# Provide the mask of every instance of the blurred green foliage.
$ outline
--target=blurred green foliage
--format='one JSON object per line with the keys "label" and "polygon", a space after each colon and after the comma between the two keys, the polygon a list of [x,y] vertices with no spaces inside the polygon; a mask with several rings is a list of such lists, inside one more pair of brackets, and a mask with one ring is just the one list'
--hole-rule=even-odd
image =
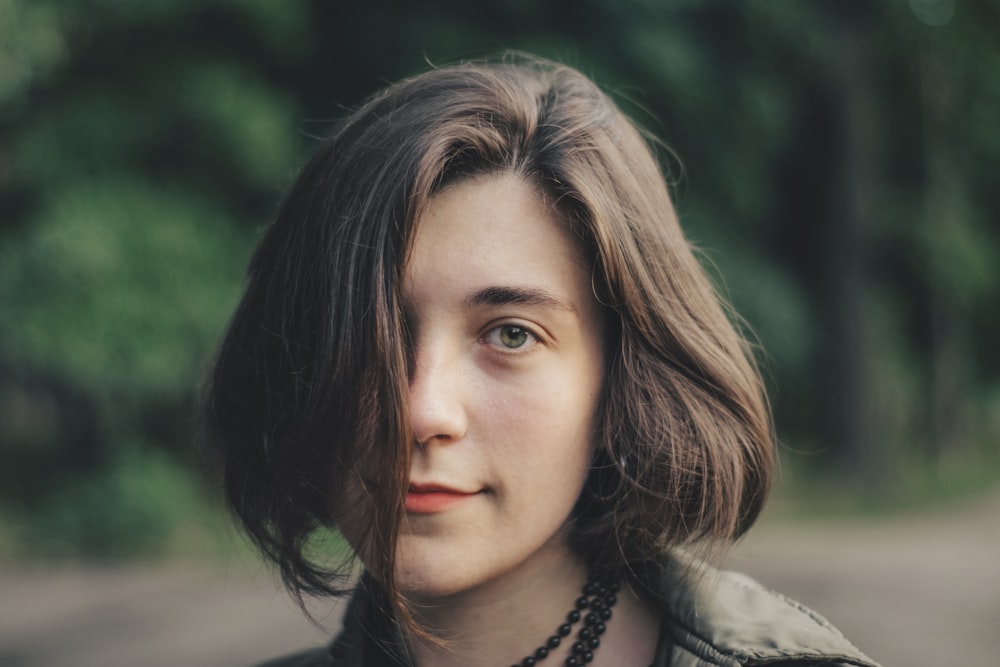
{"label": "blurred green foliage", "polygon": [[339,116],[385,83],[435,64],[516,48],[567,62],[596,77],[643,126],[664,139],[675,153],[663,156],[684,222],[719,282],[763,345],[789,477],[814,480],[818,472],[843,494],[886,500],[1000,475],[1000,224],[1000,75],[1000,7],[986,0],[699,2],[675,0],[332,2],[328,0],[0,0],[0,538],[3,554],[100,557],[163,553],[186,530],[212,531],[215,504],[197,442],[197,394],[214,346],[238,297],[245,260],[298,166]]}

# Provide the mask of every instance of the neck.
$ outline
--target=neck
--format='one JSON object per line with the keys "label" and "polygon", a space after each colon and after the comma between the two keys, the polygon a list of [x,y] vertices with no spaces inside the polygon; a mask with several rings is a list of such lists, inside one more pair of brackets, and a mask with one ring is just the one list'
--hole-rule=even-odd
{"label": "neck", "polygon": [[517,569],[474,588],[441,598],[413,600],[418,621],[442,642],[413,637],[410,643],[417,667],[442,667],[520,663],[523,657],[534,651],[558,626],[579,595],[587,576],[586,567],[574,556],[565,552],[524,564]]}
{"label": "neck", "polygon": [[[547,640],[567,618],[587,579],[587,569],[579,559],[567,556],[561,559],[554,558],[516,571],[471,590],[441,598],[413,600],[418,621],[440,642],[415,636],[407,637],[416,667],[457,667],[519,664]],[[617,665],[628,667],[644,667],[651,663],[659,628],[656,613],[637,597],[628,586],[623,585],[618,595],[618,603],[590,667]],[[539,662],[539,667],[563,665],[577,632],[582,626],[579,622],[568,637],[544,660]]]}

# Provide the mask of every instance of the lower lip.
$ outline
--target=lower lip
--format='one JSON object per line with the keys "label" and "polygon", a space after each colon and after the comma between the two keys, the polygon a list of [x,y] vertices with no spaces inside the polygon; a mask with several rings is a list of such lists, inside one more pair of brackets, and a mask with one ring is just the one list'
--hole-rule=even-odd
{"label": "lower lip", "polygon": [[411,491],[407,495],[405,501],[405,510],[410,513],[425,514],[437,513],[448,509],[477,494],[468,494],[433,491],[420,493]]}

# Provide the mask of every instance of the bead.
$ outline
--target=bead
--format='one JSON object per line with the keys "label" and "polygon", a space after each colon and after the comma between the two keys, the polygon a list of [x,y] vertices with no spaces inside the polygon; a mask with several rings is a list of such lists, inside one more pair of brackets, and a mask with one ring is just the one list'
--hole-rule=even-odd
{"label": "bead", "polygon": [[547,639],[545,644],[537,648],[533,654],[524,658],[521,662],[510,667],[536,667],[536,663],[551,656],[551,651],[560,646],[562,638],[572,634],[573,625],[581,620],[581,610],[589,610],[583,618],[584,624],[571,648],[571,655],[565,659],[565,666],[570,667],[581,667],[594,661],[594,652],[601,644],[599,637],[607,630],[604,621],[610,620],[612,614],[611,609],[617,602],[616,593],[620,590],[618,580],[603,576],[590,577],[582,590],[582,595],[575,600],[574,607],[566,616],[566,621],[557,627],[556,633]]}

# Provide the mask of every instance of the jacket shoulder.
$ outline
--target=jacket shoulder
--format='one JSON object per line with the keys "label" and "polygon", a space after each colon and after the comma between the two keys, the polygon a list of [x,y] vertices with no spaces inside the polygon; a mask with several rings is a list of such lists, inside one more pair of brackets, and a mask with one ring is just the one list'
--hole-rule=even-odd
{"label": "jacket shoulder", "polygon": [[813,664],[878,667],[876,663],[862,653],[822,616],[801,604],[768,589],[752,578],[736,572],[717,570],[681,553],[663,564],[658,576],[658,594],[669,624],[674,647],[670,665],[678,667],[693,665],[723,665],[729,667],[745,665],[808,665]]}

